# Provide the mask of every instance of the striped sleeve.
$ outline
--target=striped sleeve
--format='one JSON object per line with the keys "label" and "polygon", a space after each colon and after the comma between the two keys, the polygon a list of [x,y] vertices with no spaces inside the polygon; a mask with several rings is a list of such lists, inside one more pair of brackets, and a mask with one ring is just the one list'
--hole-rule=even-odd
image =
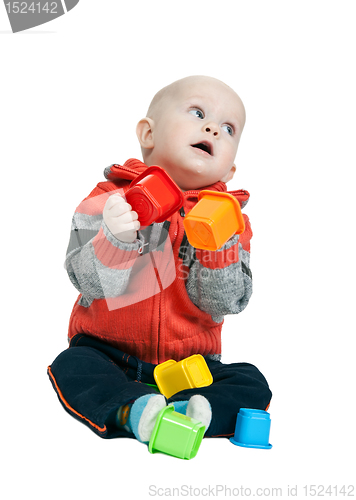
{"label": "striped sleeve", "polygon": [[117,239],[110,231],[103,220],[102,211],[108,197],[111,193],[102,193],[92,198],[87,199],[77,208],[72,220],[71,235],[66,257],[65,266],[70,279],[78,291],[88,300],[116,297],[124,293],[128,283],[132,267],[138,255],[143,242],[141,237],[132,243],[124,243]]}
{"label": "striped sleeve", "polygon": [[236,314],[245,309],[252,294],[252,275],[250,269],[250,241],[252,233],[248,217],[244,214],[245,224],[245,230],[243,234],[234,236],[220,249],[216,251],[209,251],[196,249],[194,262],[191,266],[186,286],[189,297],[195,305],[212,316],[215,321],[221,322],[225,314]]}

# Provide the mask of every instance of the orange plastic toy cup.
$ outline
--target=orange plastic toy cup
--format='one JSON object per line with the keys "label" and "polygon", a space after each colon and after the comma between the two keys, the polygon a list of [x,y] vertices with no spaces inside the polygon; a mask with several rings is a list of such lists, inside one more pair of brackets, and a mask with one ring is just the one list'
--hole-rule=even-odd
{"label": "orange plastic toy cup", "polygon": [[139,221],[142,226],[148,226],[154,222],[162,222],[164,221],[183,206],[184,202],[183,194],[181,190],[166,172],[165,170],[157,166],[151,166],[144,172],[131,182],[129,189],[125,194],[127,202],[131,205],[133,210],[137,212]]}
{"label": "orange plastic toy cup", "polygon": [[189,242],[195,248],[214,251],[220,248],[235,234],[240,234],[244,232],[245,226],[239,203],[234,196],[230,194],[207,190],[204,190],[199,193],[198,202],[184,219],[184,227]]}
{"label": "orange plastic toy cup", "polygon": [[180,391],[191,388],[208,386],[212,384],[213,378],[209,369],[203,356],[199,354],[195,354],[178,362],[174,360],[169,360],[156,366],[154,370],[154,377],[159,390],[166,398],[168,398]]}

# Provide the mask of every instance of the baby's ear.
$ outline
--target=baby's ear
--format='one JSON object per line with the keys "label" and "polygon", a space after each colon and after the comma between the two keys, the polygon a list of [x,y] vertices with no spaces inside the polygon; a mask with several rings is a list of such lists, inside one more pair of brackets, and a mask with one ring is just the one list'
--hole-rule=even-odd
{"label": "baby's ear", "polygon": [[136,129],[136,133],[139,141],[142,148],[147,149],[152,149],[154,146],[153,135],[154,121],[150,118],[146,117],[141,119],[137,125]]}
{"label": "baby's ear", "polygon": [[236,170],[236,166],[233,164],[230,170],[225,175],[221,180],[222,181],[226,183],[232,179],[234,175]]}

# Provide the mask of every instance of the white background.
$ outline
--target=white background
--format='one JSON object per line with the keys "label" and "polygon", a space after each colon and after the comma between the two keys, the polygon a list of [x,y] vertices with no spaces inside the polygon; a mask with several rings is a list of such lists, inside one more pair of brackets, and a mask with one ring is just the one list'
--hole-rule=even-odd
{"label": "white background", "polygon": [[[355,296],[355,85],[355,2],[305,1],[160,1],[82,0],[72,11],[54,21],[25,32],[12,35],[4,6],[0,6],[1,98],[0,116],[2,311],[1,411],[2,499],[45,498],[87,499],[152,498],[186,485],[194,496],[204,496],[207,486],[223,485],[243,497],[241,487],[250,488],[252,497],[257,488],[283,488],[283,499],[296,484],[299,498],[304,498],[304,485],[345,486],[353,483],[356,417],[355,394],[354,300]],[[77,294],[63,268],[72,214],[78,204],[102,178],[105,166],[141,156],[134,130],[155,92],[176,79],[193,74],[206,74],[223,80],[240,94],[247,109],[247,121],[237,156],[237,174],[228,189],[245,188],[252,194],[247,210],[254,233],[250,252],[255,291],[247,309],[241,315],[228,317],[223,331],[223,362],[245,361],[255,364],[264,373],[272,389],[270,451],[239,448],[224,439],[204,440],[196,457],[187,462],[160,454],[150,455],[145,446],[134,440],[102,440],[63,411],[46,375],[46,368],[65,347],[69,315]]]}

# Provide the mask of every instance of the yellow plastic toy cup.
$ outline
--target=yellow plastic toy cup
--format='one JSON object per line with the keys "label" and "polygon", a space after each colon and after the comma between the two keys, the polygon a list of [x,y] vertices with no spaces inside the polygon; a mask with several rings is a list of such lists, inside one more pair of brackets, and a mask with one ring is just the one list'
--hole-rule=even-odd
{"label": "yellow plastic toy cup", "polygon": [[245,226],[239,203],[234,196],[230,194],[207,190],[204,190],[199,193],[198,202],[194,207],[187,215],[184,220],[184,227],[189,243],[195,248],[214,251],[220,248],[235,234],[240,234],[244,232]]}
{"label": "yellow plastic toy cup", "polygon": [[193,388],[208,386],[212,384],[213,378],[204,358],[201,354],[196,354],[177,362],[174,360],[169,360],[156,366],[154,370],[154,377],[159,390],[166,398],[168,398],[180,391]]}

